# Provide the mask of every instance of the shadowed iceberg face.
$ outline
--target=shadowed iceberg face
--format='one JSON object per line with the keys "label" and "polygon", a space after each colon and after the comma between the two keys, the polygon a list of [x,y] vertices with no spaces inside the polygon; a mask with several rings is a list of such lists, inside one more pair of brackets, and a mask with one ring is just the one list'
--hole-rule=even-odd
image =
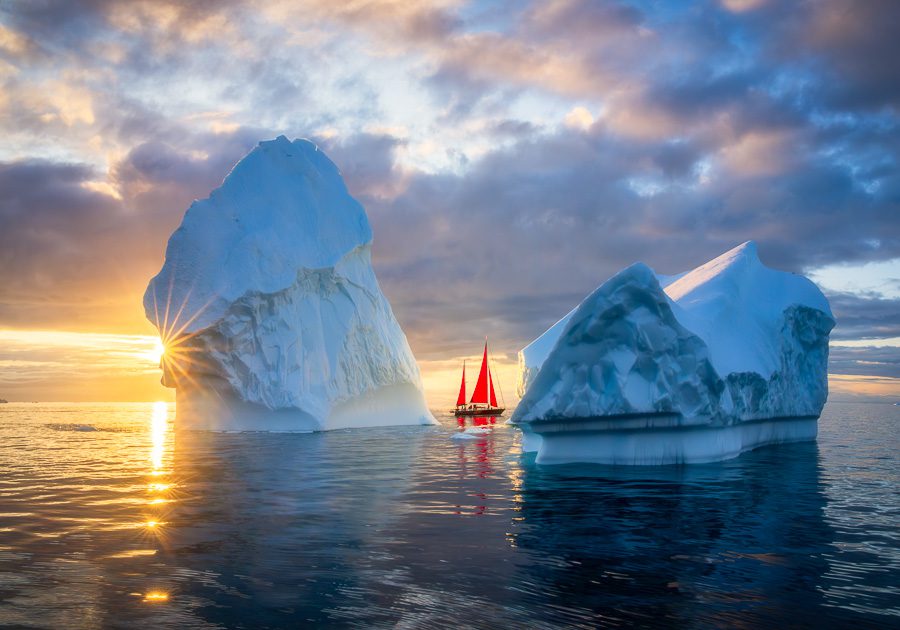
{"label": "shadowed iceberg face", "polygon": [[652,271],[639,262],[616,275],[585,300],[570,320],[557,344],[541,368],[516,410],[513,419],[583,418],[632,413],[671,413],[680,411],[688,417],[709,416],[717,413],[724,385],[712,368],[704,342],[679,324]]}
{"label": "shadowed iceberg face", "polygon": [[641,263],[631,266],[604,283],[564,320],[519,354],[523,380],[528,388],[511,420],[525,431],[524,448],[536,451],[538,463],[591,462],[629,464],[656,464],[713,461],[732,457],[762,444],[815,439],[816,420],[827,397],[828,335],[834,324],[826,299],[811,282],[799,276],[770,270],[761,264],[752,243],[747,243],[684,275],[662,288],[654,272]]}
{"label": "shadowed iceberg face", "polygon": [[178,390],[179,423],[198,428],[314,430],[389,424],[426,424],[435,422],[425,406],[417,364],[371,267],[371,231],[363,208],[350,196],[336,167],[311,142],[280,137],[260,145],[238,163],[222,185],[206,199],[193,204],[168,244],[164,268],[149,284],[144,301],[147,316],[158,328],[167,348],[163,361],[163,383]]}

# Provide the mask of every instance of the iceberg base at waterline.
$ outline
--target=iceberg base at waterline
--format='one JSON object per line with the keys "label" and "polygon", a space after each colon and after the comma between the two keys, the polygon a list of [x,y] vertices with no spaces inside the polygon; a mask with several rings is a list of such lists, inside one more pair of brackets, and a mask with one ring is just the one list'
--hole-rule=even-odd
{"label": "iceberg base at waterline", "polygon": [[589,463],[612,465],[658,465],[713,462],[734,458],[742,453],[762,446],[815,440],[817,435],[817,416],[775,418],[748,421],[726,426],[696,425],[683,425],[679,416],[672,414],[659,414],[616,418],[607,417],[575,422],[559,421],[546,421],[531,423],[523,432],[522,451],[537,453],[535,461],[539,464]]}
{"label": "iceberg base at waterline", "polygon": [[264,406],[242,400],[227,390],[210,387],[179,387],[176,391],[176,424],[179,429],[221,431],[311,432],[341,429],[401,425],[432,425],[436,422],[427,407],[420,389],[408,384],[399,384],[372,391],[365,395],[334,405],[325,417],[316,416],[299,408],[270,409]]}

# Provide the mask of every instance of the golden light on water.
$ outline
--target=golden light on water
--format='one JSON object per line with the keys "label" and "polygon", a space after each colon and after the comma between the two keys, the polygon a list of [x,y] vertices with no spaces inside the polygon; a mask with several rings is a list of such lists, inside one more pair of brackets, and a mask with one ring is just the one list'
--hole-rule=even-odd
{"label": "golden light on water", "polygon": [[163,459],[165,447],[166,435],[168,428],[168,405],[164,402],[154,402],[151,420],[151,441],[152,443],[150,456],[153,468],[150,474],[159,475],[163,466]]}
{"label": "golden light on water", "polygon": [[150,448],[149,457],[151,466],[149,472],[151,479],[146,486],[150,496],[147,500],[147,506],[153,510],[146,516],[146,520],[140,524],[146,533],[152,532],[153,538],[160,539],[164,524],[164,514],[159,512],[159,508],[171,502],[171,498],[167,495],[174,484],[163,481],[153,480],[169,473],[165,466],[165,460],[167,441],[169,431],[168,420],[168,404],[160,401],[153,404],[150,419],[149,435],[150,441]]}
{"label": "golden light on water", "polygon": [[[171,501],[168,495],[174,484],[159,478],[172,472],[165,468],[167,439],[169,435],[169,408],[166,402],[158,401],[152,404],[149,426],[149,434],[150,450],[149,454],[150,466],[147,488],[148,495],[145,520],[140,524],[144,541],[155,541],[157,545],[166,545],[166,514],[163,506]],[[150,590],[143,595],[143,602],[151,604],[160,604],[169,601],[169,593],[162,590]],[[156,346],[160,357],[164,357],[163,343]]]}

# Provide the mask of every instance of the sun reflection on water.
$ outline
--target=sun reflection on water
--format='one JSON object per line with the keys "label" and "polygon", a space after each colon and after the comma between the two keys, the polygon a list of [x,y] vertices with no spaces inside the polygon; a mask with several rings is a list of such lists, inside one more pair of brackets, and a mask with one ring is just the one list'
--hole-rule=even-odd
{"label": "sun reflection on water", "polygon": [[168,429],[168,407],[166,402],[156,402],[153,406],[153,410],[151,420],[151,438],[152,446],[150,456],[153,470],[151,472],[152,476],[162,474],[163,460],[165,449],[166,434]]}
{"label": "sun reflection on water", "polygon": [[169,494],[174,484],[164,479],[159,479],[170,472],[165,467],[167,441],[169,429],[168,424],[168,405],[164,402],[155,402],[153,406],[150,421],[150,451],[149,456],[151,467],[149,474],[152,478],[148,481],[147,488],[148,496],[146,504],[152,511],[146,515],[141,525],[147,532],[152,532],[154,537],[159,538],[161,534],[161,527],[165,525],[163,513],[158,510],[172,501]]}
{"label": "sun reflection on water", "polygon": [[[172,472],[172,436],[169,426],[169,405],[165,402],[155,402],[152,407],[149,426],[149,453],[150,467],[146,484],[146,496],[139,536],[143,548],[154,547],[153,556],[160,549],[165,549],[168,545],[170,513],[169,506],[177,500],[172,496],[177,490],[178,485],[170,476]],[[166,604],[170,599],[171,590],[166,587],[167,576],[156,574],[148,577],[144,593],[134,593],[141,596],[144,603],[155,605]]]}

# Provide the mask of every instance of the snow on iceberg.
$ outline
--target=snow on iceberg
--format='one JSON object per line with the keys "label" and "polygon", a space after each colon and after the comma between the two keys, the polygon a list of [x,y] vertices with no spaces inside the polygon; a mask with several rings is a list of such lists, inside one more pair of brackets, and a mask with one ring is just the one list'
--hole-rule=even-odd
{"label": "snow on iceberg", "polygon": [[145,314],[159,331],[166,349],[162,362],[164,386],[175,387],[179,426],[224,430],[319,430],[365,426],[436,423],[426,406],[418,368],[404,335],[378,285],[371,263],[372,233],[363,207],[349,194],[337,167],[311,141],[280,138],[262,143],[241,160],[209,198],[194,202],[169,240],[164,267],[150,282],[144,297]]}
{"label": "snow on iceberg", "polygon": [[524,430],[523,450],[537,452],[538,463],[592,462],[614,464],[658,464],[723,460],[764,444],[815,439],[819,415],[827,397],[828,336],[835,323],[826,299],[813,283],[800,275],[768,269],[759,260],[755,244],[749,241],[686,274],[662,280],[645,264],[636,263],[610,278],[562,320],[520,353],[520,386],[526,390],[510,421]]}

